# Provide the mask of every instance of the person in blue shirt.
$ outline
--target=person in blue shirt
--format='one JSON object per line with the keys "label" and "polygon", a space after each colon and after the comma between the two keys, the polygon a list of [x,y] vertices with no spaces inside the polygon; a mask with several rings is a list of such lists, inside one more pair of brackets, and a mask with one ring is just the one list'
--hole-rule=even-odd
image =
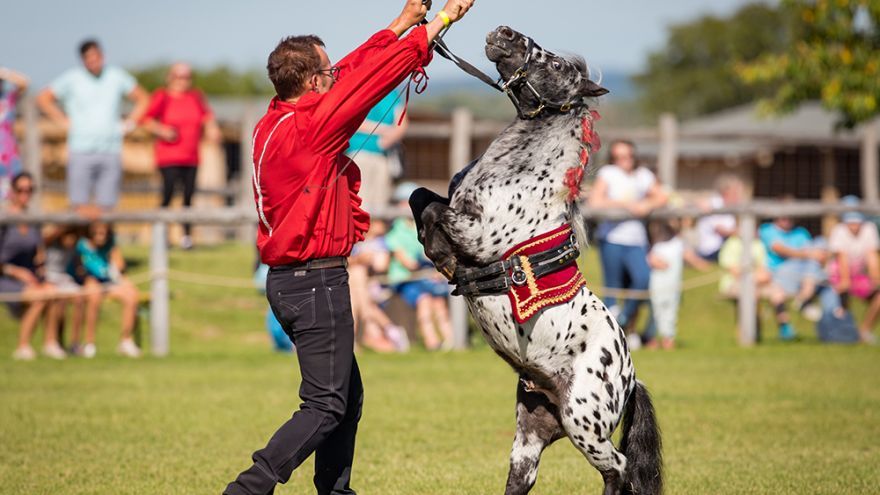
{"label": "person in blue shirt", "polygon": [[[839,299],[835,297],[834,292],[827,287],[828,278],[824,266],[829,254],[820,241],[814,240],[806,229],[795,225],[791,218],[783,216],[761,226],[758,233],[768,253],[768,267],[772,274],[774,284],[785,293],[787,297],[793,298],[795,310],[804,312],[804,317],[816,322],[822,317],[822,310],[833,311],[837,317],[843,311]],[[795,338],[795,331],[788,322],[780,326],[780,337],[785,340]],[[806,304],[818,295],[821,302],[821,309]],[[777,308],[777,313],[785,308]]]}
{"label": "person in blue shirt", "polygon": [[[103,52],[96,40],[86,40],[80,46],[82,66],[68,70],[56,79],[37,96],[37,103],[45,114],[68,132],[69,160],[67,170],[67,185],[69,200],[72,208],[82,213],[91,212],[90,199],[94,195],[94,204],[104,210],[112,209],[117,204],[122,174],[121,155],[123,136],[133,130],[148,106],[148,95],[131,75],[122,69],[114,66],[105,66]],[[121,100],[127,97],[135,106],[124,121],[121,116]]]}
{"label": "person in blue shirt", "polygon": [[355,135],[351,138],[346,155],[354,159],[361,171],[361,186],[359,194],[363,200],[364,207],[367,211],[376,212],[388,206],[392,192],[392,176],[399,175],[399,170],[395,171],[395,160],[394,148],[401,142],[408,126],[408,120],[403,114],[403,103],[396,89],[387,95],[373,107]]}

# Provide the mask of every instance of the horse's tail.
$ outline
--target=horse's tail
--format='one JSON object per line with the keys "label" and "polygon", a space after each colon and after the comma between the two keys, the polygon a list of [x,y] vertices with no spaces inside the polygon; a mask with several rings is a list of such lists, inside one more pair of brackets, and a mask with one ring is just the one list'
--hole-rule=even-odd
{"label": "horse's tail", "polygon": [[620,449],[627,458],[627,462],[624,478],[623,495],[659,495],[662,491],[662,445],[660,431],[651,399],[647,389],[642,382],[637,380],[631,396],[627,403],[623,421],[623,429]]}

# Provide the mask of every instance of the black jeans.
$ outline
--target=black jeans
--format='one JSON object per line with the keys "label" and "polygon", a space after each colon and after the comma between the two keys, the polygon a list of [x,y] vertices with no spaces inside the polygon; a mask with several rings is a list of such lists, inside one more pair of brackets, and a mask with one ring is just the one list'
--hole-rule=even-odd
{"label": "black jeans", "polygon": [[266,447],[253,453],[254,464],[226,488],[225,495],[260,495],[273,493],[276,483],[285,483],[297,467],[314,452],[315,456],[314,484],[319,495],[339,495],[356,493],[349,487],[357,427],[363,402],[363,388],[359,371],[353,352],[354,332],[347,272],[345,268],[300,271],[273,267],[268,275],[267,294],[272,310],[295,345],[302,377],[299,393],[302,403],[291,419],[282,425],[269,441]]}
{"label": "black jeans", "polygon": [[[188,165],[173,165],[171,166],[160,167],[160,171],[163,183],[162,190],[162,199],[161,206],[164,208],[169,206],[177,185],[179,182],[183,190],[183,207],[189,208],[192,202],[192,198],[194,194],[196,181],[197,167]],[[191,224],[184,224],[184,231],[187,236],[191,235]]]}

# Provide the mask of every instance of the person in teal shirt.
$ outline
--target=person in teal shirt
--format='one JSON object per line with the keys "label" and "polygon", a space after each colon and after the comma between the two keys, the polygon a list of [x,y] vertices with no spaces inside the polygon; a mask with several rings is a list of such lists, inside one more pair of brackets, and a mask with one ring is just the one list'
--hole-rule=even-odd
{"label": "person in teal shirt", "polygon": [[366,210],[375,212],[387,207],[391,197],[392,175],[394,176],[392,150],[402,140],[408,125],[408,120],[405,116],[401,122],[403,107],[399,92],[395,90],[388,94],[372,108],[359,130],[351,139],[346,154],[354,159],[361,171],[361,185],[359,193]]}
{"label": "person in teal shirt", "polygon": [[[419,241],[415,223],[411,217],[396,219],[385,237],[385,242],[392,255],[388,271],[388,277],[395,291],[407,304],[416,309],[419,330],[426,348],[430,350],[451,349],[453,342],[451,321],[449,315],[447,300],[449,290],[447,282],[434,271],[429,277],[415,273],[424,268],[432,268],[431,264],[424,255],[423,247]],[[393,199],[402,208],[408,207],[408,198],[418,187],[412,183],[402,183],[394,190]]]}
{"label": "person in teal shirt", "polygon": [[[43,112],[59,125],[68,131],[69,161],[67,171],[67,185],[69,200],[72,207],[82,212],[90,202],[90,198],[94,194],[95,203],[104,210],[111,209],[117,204],[122,173],[121,155],[123,135],[133,130],[147,108],[148,96],[131,75],[118,67],[105,66],[103,52],[96,40],[87,40],[80,45],[80,54],[83,65],[64,72],[37,96],[37,102]],[[134,108],[124,121],[121,116],[121,101],[125,96],[134,103]]]}

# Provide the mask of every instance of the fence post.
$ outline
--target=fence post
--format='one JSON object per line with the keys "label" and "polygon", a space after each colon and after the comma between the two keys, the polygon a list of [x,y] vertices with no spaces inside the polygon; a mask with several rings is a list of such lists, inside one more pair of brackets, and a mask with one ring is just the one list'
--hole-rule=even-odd
{"label": "fence post", "polygon": [[34,190],[32,201],[36,211],[42,211],[42,161],[41,134],[39,126],[39,114],[36,104],[36,100],[34,96],[28,96],[24,101],[22,108],[22,115],[25,125],[24,150],[25,148],[24,165],[24,169],[33,175],[34,183]]}
{"label": "fence post", "polygon": [[742,244],[742,255],[740,269],[740,288],[738,304],[738,320],[740,333],[739,338],[741,346],[751,346],[755,344],[757,333],[757,305],[756,288],[753,269],[752,251],[751,247],[755,238],[756,226],[756,217],[751,212],[739,215],[739,223],[740,237]]}
{"label": "fence post", "polygon": [[151,340],[152,354],[161,357],[167,356],[169,349],[169,321],[170,311],[169,304],[168,263],[167,224],[162,221],[153,222],[152,233],[152,241],[150,257],[151,287],[150,318]]}
{"label": "fence post", "polygon": [[880,198],[878,191],[880,187],[880,159],[878,159],[878,141],[880,141],[880,129],[880,125],[876,122],[872,122],[864,125],[861,146],[860,160],[862,181],[862,192],[863,200],[871,204],[876,204]]}
{"label": "fence post", "polygon": [[[257,121],[257,115],[253,103],[249,102],[246,106],[243,114],[241,126],[239,181],[239,191],[237,203],[237,207],[243,210],[253,208],[254,195],[252,174],[253,164],[252,148],[253,144],[253,134]],[[238,237],[240,241],[254,245],[256,241],[256,233],[255,226],[244,222],[239,228]]]}
{"label": "fence post", "polygon": [[677,138],[677,121],[675,115],[669,113],[665,113],[660,116],[659,123],[659,134],[658,169],[659,178],[662,184],[666,187],[674,190],[677,186],[677,163],[678,159]]}
{"label": "fence post", "polygon": [[[456,108],[452,115],[452,129],[450,139],[450,177],[464,168],[472,158],[473,118],[472,114],[467,108]],[[468,347],[468,314],[466,304],[463,297],[449,297],[450,320],[453,326],[454,344],[456,349],[463,349]]]}

